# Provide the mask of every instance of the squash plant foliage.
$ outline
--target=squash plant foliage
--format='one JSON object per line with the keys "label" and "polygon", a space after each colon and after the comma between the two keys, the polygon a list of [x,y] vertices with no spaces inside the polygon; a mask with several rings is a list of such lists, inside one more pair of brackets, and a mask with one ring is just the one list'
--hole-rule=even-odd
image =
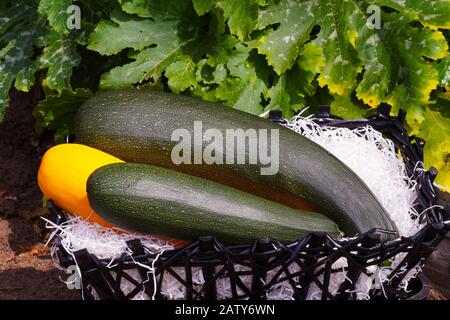
{"label": "squash plant foliage", "polygon": [[[17,0],[0,2],[0,119],[8,103],[8,93],[11,86],[26,92],[37,81],[42,85],[47,97],[39,106],[36,113],[42,126],[50,126],[61,137],[69,130],[72,116],[79,104],[94,91],[124,88],[156,89],[197,96],[210,101],[217,101],[254,114],[263,114],[272,109],[281,109],[287,118],[308,105],[331,104],[333,113],[346,118],[362,117],[381,102],[392,104],[394,113],[401,107],[408,111],[407,125],[410,132],[426,138],[426,165],[433,165],[441,171],[437,182],[450,192],[450,61],[449,54],[450,0],[209,0]],[[77,5],[80,13],[80,28],[68,29],[67,20],[74,19],[71,5]]]}

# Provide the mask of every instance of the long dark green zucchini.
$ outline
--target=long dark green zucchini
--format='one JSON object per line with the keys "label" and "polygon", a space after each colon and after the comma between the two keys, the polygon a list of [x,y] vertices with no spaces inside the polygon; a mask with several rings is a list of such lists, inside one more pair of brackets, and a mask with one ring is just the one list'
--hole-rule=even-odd
{"label": "long dark green zucchini", "polygon": [[[103,93],[90,99],[81,106],[77,115],[75,132],[78,142],[97,148],[129,162],[146,163],[173,169],[219,182],[273,200],[282,202],[290,206],[302,208],[301,201],[306,204],[303,208],[322,212],[335,221],[346,235],[352,235],[364,232],[376,227],[396,231],[396,227],[386,212],[366,185],[353,171],[322,147],[302,136],[288,129],[256,116],[218,104],[204,101],[195,98],[150,90],[136,90],[134,91],[113,91]],[[193,136],[194,121],[202,121],[203,131],[210,128],[219,129],[225,137],[225,129],[279,129],[279,171],[273,175],[261,175],[261,164],[187,164],[175,165],[171,159],[171,151],[178,141],[171,141],[173,130],[180,128],[188,129]]]}
{"label": "long dark green zucchini", "polygon": [[228,243],[239,244],[246,244],[259,238],[271,237],[283,242],[294,241],[310,232],[317,231],[337,235],[338,231],[337,225],[322,214],[297,210],[205,179],[192,176],[164,168],[142,164],[123,163],[115,165],[110,165],[97,169],[90,177],[87,184],[87,190],[89,202],[94,211],[107,221],[124,229],[184,239],[193,239],[205,235],[213,235]]}

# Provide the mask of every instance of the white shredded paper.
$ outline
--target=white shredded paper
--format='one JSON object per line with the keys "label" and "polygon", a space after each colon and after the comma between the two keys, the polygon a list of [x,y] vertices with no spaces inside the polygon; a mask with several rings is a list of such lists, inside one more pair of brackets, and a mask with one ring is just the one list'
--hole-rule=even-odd
{"label": "white shredded paper", "polygon": [[[416,182],[407,176],[403,160],[395,151],[393,142],[383,137],[381,133],[369,126],[352,130],[347,128],[321,127],[314,123],[311,118],[298,115],[286,124],[288,128],[316,142],[338,158],[354,171],[368,186],[389,214],[402,236],[410,236],[417,232],[421,227],[415,218],[419,214],[413,207],[417,195],[415,189]],[[172,244],[154,237],[137,234],[119,233],[109,228],[87,222],[79,218],[74,218],[59,226],[46,219],[47,227],[60,232],[61,244],[69,254],[81,249],[86,249],[91,253],[102,259],[110,259],[110,264],[118,257],[124,254],[132,254],[126,245],[126,241],[138,238],[149,251],[160,254],[167,250],[175,249]],[[375,285],[381,284],[389,274],[402,260],[404,253],[395,257],[390,266],[372,266],[368,268],[372,276],[362,274],[357,281],[355,292],[357,299],[369,299],[368,291]],[[185,288],[174,276],[165,273],[161,289],[162,294],[171,299],[185,299]],[[273,286],[266,294],[267,299],[285,300],[292,299],[294,293],[288,281],[284,281]],[[342,258],[333,263],[333,269],[344,271],[332,273],[330,281],[330,293],[335,294],[347,275],[344,269],[347,265],[346,259]],[[225,277],[217,280],[217,299],[224,299],[232,297],[229,279]],[[201,268],[193,268],[192,274],[193,282],[199,290],[204,282]],[[313,283],[308,290],[307,299],[321,299],[322,291]],[[409,281],[420,272],[420,266],[415,266],[402,281],[402,285],[405,289]],[[122,280],[121,288],[126,295],[136,287],[127,280]],[[152,276],[153,266],[141,265],[148,270],[148,281],[157,282]],[[136,270],[128,270],[128,274],[138,281],[142,281],[141,276]],[[154,299],[142,291],[133,299]],[[249,286],[252,280],[251,276],[242,276],[241,280]],[[287,268],[291,272],[299,272],[299,267],[295,263]],[[267,282],[277,273],[278,268],[267,273]],[[184,268],[172,268],[184,279]],[[247,267],[236,265],[235,270],[245,271]]]}
{"label": "white shredded paper", "polygon": [[381,133],[368,126],[351,130],[347,128],[321,127],[308,118],[299,115],[287,123],[287,127],[315,142],[327,150],[348,166],[364,181],[386,210],[397,227],[402,236],[411,236],[421,228],[413,217],[419,215],[412,207],[417,196],[415,189],[416,182],[407,176],[404,162],[395,151],[393,142],[383,137]]}

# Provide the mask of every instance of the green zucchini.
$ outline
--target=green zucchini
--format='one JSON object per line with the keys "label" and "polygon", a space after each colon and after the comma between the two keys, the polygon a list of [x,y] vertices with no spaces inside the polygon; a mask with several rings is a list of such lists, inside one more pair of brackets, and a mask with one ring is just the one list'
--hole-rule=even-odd
{"label": "green zucchini", "polygon": [[93,172],[87,183],[87,190],[89,202],[94,211],[107,221],[124,229],[184,239],[193,239],[205,235],[213,235],[227,243],[244,244],[259,238],[270,237],[283,242],[294,241],[313,231],[337,235],[338,231],[336,224],[322,214],[297,210],[202,178],[191,176],[165,168],[142,164],[122,163],[102,167]]}
{"label": "green zucchini", "polygon": [[[188,174],[205,178],[272,200],[282,202],[292,207],[297,207],[314,211],[320,211],[335,221],[346,235],[350,236],[367,231],[375,227],[397,231],[395,226],[384,209],[367,186],[352,170],[323,148],[310,140],[284,127],[272,123],[268,120],[218,104],[204,101],[191,97],[150,90],[126,90],[105,92],[90,99],[81,106],[77,114],[75,134],[78,142],[97,148],[128,162],[144,163],[174,169]],[[262,164],[173,164],[170,153],[178,141],[172,141],[171,136],[175,129],[184,128],[193,133],[194,121],[202,121],[203,131],[210,128],[219,129],[225,135],[225,129],[279,129],[279,171],[273,175],[261,175]]]}

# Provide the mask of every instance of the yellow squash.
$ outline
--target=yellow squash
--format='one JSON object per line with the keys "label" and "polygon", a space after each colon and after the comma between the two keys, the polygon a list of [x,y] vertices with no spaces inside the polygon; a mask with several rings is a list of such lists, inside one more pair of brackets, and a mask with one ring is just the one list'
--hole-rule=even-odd
{"label": "yellow squash", "polygon": [[61,144],[51,148],[44,154],[38,173],[38,183],[41,190],[47,198],[52,199],[54,203],[69,213],[79,216],[89,221],[98,223],[111,228],[111,224],[107,222],[97,215],[91,208],[88,201],[86,190],[86,185],[88,178],[92,172],[99,168],[108,164],[124,162],[123,161],[102,151],[80,144]]}
{"label": "yellow squash", "polygon": [[[113,225],[103,219],[94,212],[90,206],[87,196],[86,189],[87,181],[92,172],[99,168],[108,164],[125,162],[117,158],[104,152],[85,145],[77,144],[60,144],[49,149],[43,156],[38,173],[38,185],[45,196],[50,199],[58,206],[67,212],[81,217],[90,222],[95,222],[106,227],[113,227]],[[159,239],[170,242],[177,247],[181,247],[187,243],[186,241],[162,237],[158,237]]]}

